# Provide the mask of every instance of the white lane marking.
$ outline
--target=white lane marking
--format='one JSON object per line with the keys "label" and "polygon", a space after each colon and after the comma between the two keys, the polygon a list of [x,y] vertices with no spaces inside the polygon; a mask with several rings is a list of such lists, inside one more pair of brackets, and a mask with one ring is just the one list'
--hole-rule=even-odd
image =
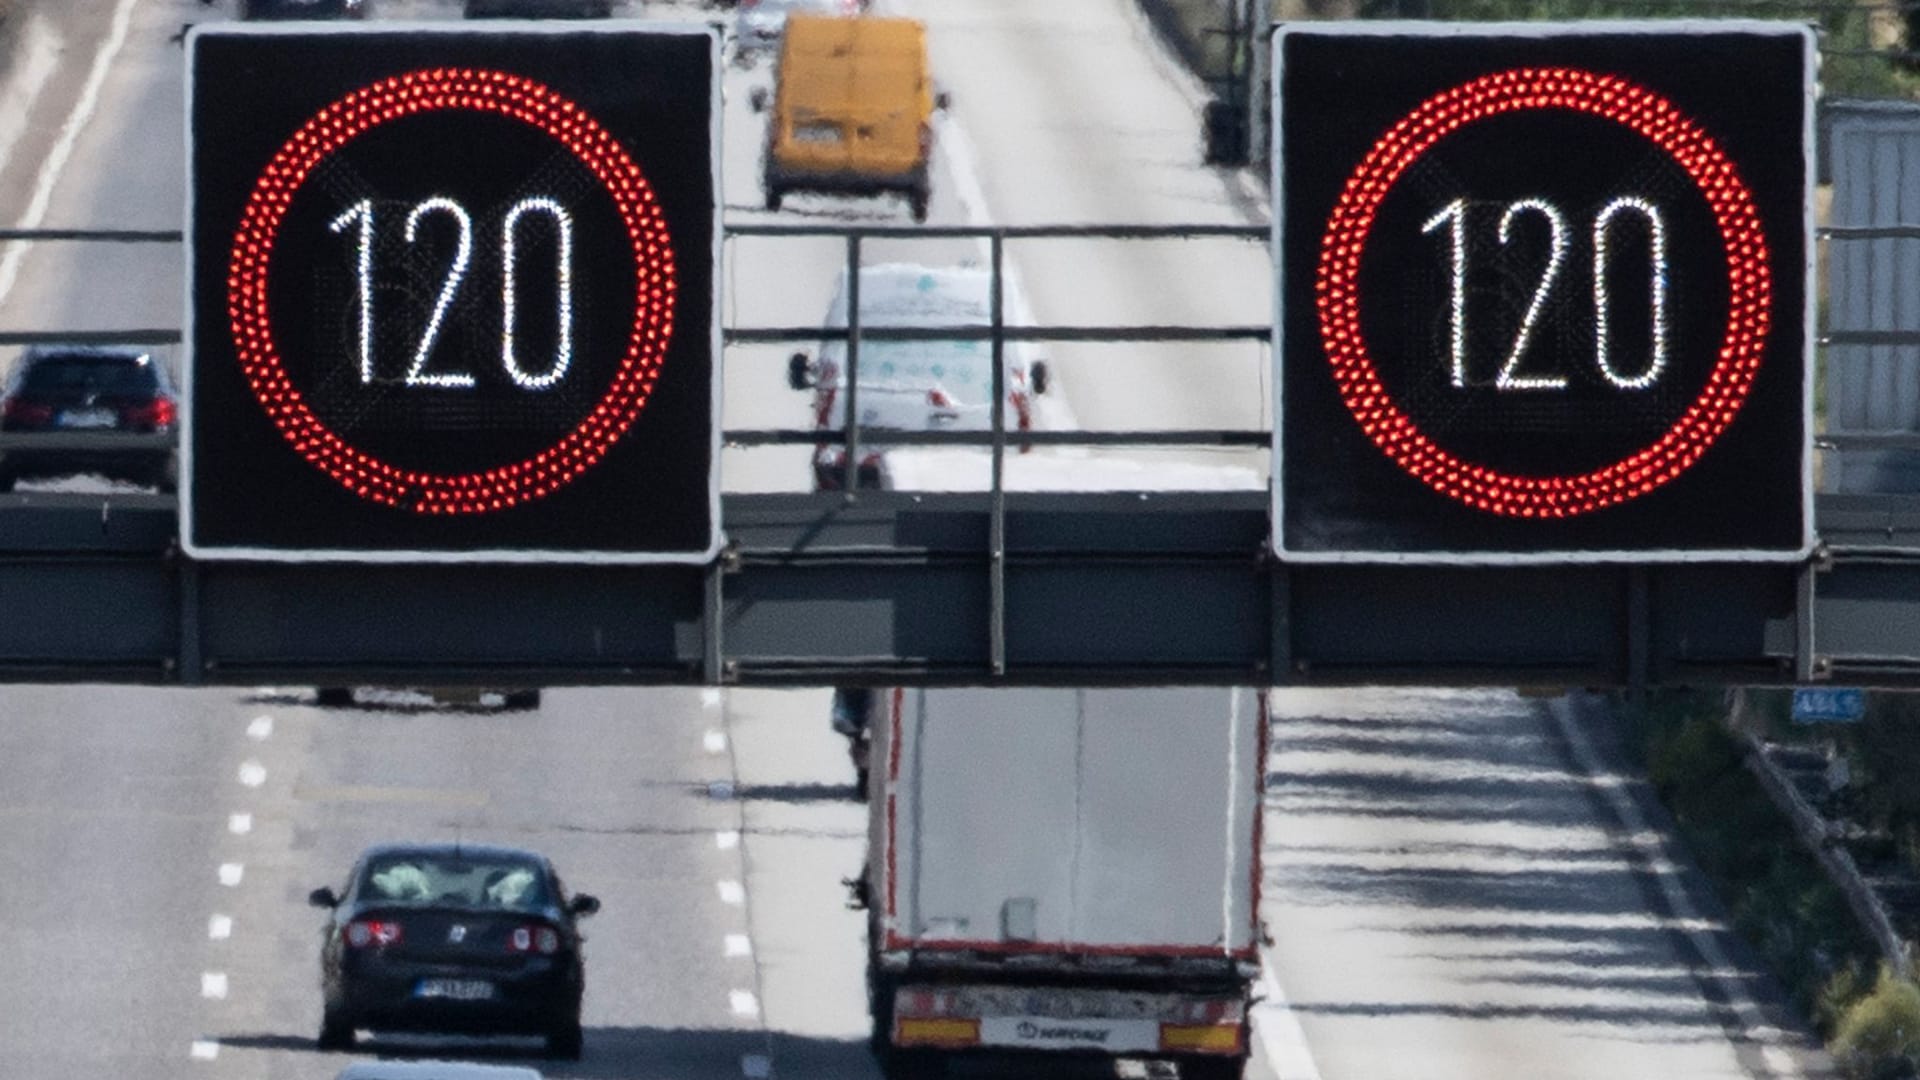
{"label": "white lane marking", "polygon": [[26,130],[33,106],[59,65],[59,56],[64,50],[64,41],[44,16],[36,13],[30,15],[14,53],[26,59],[5,88],[5,99],[10,106],[18,104],[0,115],[0,166],[8,161],[18,140]]}
{"label": "white lane marking", "polygon": [[[28,208],[16,224],[21,229],[37,228],[44,223],[56,187],[76,147],[80,135],[98,108],[104,84],[128,38],[134,9],[139,0],[118,0],[107,38],[101,44],[75,107],[63,126],[60,136],[44,161]],[[22,262],[31,245],[15,241],[0,259],[0,303],[4,300],[17,282]]]}
{"label": "white lane marking", "polygon": [[243,785],[256,788],[264,784],[267,778],[267,770],[260,762],[253,760],[248,760],[239,767],[238,776],[239,780]]}
{"label": "white lane marking", "polygon": [[1267,957],[1263,955],[1260,991],[1263,1000],[1254,1009],[1254,1031],[1264,1050],[1267,1063],[1277,1080],[1321,1080],[1320,1073],[1297,1015],[1292,1009]]}
{"label": "white lane marking", "polygon": [[231,814],[229,820],[229,831],[236,835],[246,835],[252,830],[253,822],[252,815],[245,813]]}
{"label": "white lane marking", "polygon": [[210,917],[208,927],[208,935],[211,940],[225,940],[231,937],[233,925],[232,917],[221,914],[216,914]]}
{"label": "white lane marking", "polygon": [[734,958],[750,956],[752,952],[751,940],[747,934],[725,934],[724,945],[724,952],[727,957]]}
{"label": "white lane marking", "polygon": [[726,830],[716,833],[716,844],[719,850],[725,851],[738,849],[742,835],[736,830]]}
{"label": "white lane marking", "polygon": [[256,741],[264,741],[272,735],[274,727],[274,722],[271,716],[262,715],[253,719],[247,727],[247,736]]}
{"label": "white lane marking", "polygon": [[244,865],[237,863],[226,863],[219,866],[218,875],[220,883],[225,886],[234,887],[240,884],[244,875]]}
{"label": "white lane marking", "polygon": [[744,889],[740,881],[730,880],[722,880],[717,883],[717,887],[720,898],[723,903],[736,906],[743,904],[745,897]]}
{"label": "white lane marking", "polygon": [[765,1055],[750,1055],[742,1056],[741,1063],[742,1075],[750,1080],[764,1080],[772,1076],[772,1066],[771,1059]]}
{"label": "white lane marking", "polygon": [[716,730],[710,730],[705,733],[703,742],[705,750],[711,754],[723,754],[727,748],[727,737],[723,732]]}
{"label": "white lane marking", "polygon": [[716,688],[704,688],[701,693],[701,702],[704,709],[712,710],[719,708],[722,703],[722,692]]}
{"label": "white lane marking", "polygon": [[190,1047],[190,1057],[195,1060],[211,1061],[217,1059],[219,1050],[219,1043],[208,1040],[195,1040]]}
{"label": "white lane marking", "polygon": [[759,1017],[759,1004],[755,995],[750,991],[742,989],[735,989],[730,992],[730,1006],[735,1015],[743,1017]]}
{"label": "white lane marking", "polygon": [[[1594,784],[1628,834],[1622,840],[1635,850],[1655,878],[1673,916],[1694,946],[1736,1016],[1745,1037],[1758,1043],[1764,1066],[1774,1077],[1799,1078],[1804,1076],[1793,1059],[1777,1041],[1782,1033],[1767,1023],[1761,1011],[1740,980],[1740,972],[1721,947],[1716,933],[1701,926],[1704,921],[1675,873],[1663,868],[1674,865],[1661,839],[1656,835],[1626,788],[1615,784]],[[1574,716],[1571,701],[1565,697],[1549,702],[1547,712],[1567,744],[1578,768],[1590,779],[1605,776],[1604,765]]]}
{"label": "white lane marking", "polygon": [[201,974],[201,997],[209,999],[225,999],[228,995],[228,978],[225,973],[217,972],[207,972]]}

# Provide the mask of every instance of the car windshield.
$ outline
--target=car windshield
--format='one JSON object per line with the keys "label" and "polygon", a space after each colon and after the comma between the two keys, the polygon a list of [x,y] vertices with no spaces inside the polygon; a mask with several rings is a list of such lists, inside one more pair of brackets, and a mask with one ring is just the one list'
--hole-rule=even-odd
{"label": "car windshield", "polygon": [[406,903],[536,911],[549,903],[543,871],[535,861],[509,856],[418,852],[384,855],[368,861],[361,882],[361,899],[384,903]]}
{"label": "car windshield", "polygon": [[157,378],[153,366],[131,358],[85,354],[56,354],[35,359],[26,369],[22,383],[24,390],[38,393],[80,390],[111,394],[149,394],[157,388]]}

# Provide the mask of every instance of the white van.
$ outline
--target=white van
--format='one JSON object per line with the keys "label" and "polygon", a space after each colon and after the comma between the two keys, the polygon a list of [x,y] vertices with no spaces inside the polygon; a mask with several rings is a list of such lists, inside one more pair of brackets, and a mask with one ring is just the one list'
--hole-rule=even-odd
{"label": "white van", "polygon": [[[990,340],[885,341],[863,338],[858,349],[857,405],[863,451],[857,487],[882,487],[884,435],[887,431],[991,431],[993,346]],[[991,327],[992,275],[987,269],[960,266],[936,267],[902,263],[865,266],[859,271],[861,327]],[[789,384],[796,389],[813,389],[816,427],[827,431],[841,428],[845,422],[846,341],[822,341],[815,356],[796,352],[789,363]],[[1047,362],[1030,342],[1005,342],[1003,349],[1006,401],[1004,423],[1010,435],[1036,428],[1037,395],[1047,393],[1050,381]],[[844,486],[845,447],[824,444],[814,458],[816,490],[835,490]],[[842,270],[824,325],[833,330],[848,326],[848,275]],[[1022,323],[1010,302],[1003,304],[1003,324]]]}

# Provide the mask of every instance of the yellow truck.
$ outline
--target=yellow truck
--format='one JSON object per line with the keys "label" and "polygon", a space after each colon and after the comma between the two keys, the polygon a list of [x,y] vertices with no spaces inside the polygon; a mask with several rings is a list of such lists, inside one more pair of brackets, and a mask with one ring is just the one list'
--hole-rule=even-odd
{"label": "yellow truck", "polygon": [[[931,118],[937,102],[928,69],[924,26],[917,20],[868,16],[843,18],[790,14],[782,39],[769,118],[764,180],[767,209],[778,210],[786,193],[802,190],[852,195],[904,194],[916,221],[925,221],[930,197]],[[755,94],[756,107],[766,108],[765,94]]]}

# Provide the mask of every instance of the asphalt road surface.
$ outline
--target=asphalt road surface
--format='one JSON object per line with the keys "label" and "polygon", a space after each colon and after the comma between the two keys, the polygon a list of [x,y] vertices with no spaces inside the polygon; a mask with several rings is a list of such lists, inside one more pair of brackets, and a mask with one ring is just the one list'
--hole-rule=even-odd
{"label": "asphalt road surface", "polygon": [[[0,956],[0,1077],[321,1078],[366,1055],[475,1057],[536,1063],[550,1076],[694,1080],[769,1076],[867,1080],[861,926],[838,881],[860,866],[864,818],[821,691],[549,690],[537,712],[457,711],[398,698],[323,712],[305,687],[190,690],[0,687]],[[1253,1078],[1817,1076],[1825,1065],[1738,948],[1637,799],[1591,716],[1564,724],[1542,703],[1504,693],[1374,692],[1279,695],[1266,832],[1270,978]],[[1199,167],[1198,89],[1154,41],[1128,0],[892,0],[879,6],[926,19],[936,74],[955,102],[941,122],[932,221],[946,223],[1262,222],[1260,189],[1247,176]],[[375,1038],[350,1055],[316,1053],[318,914],[302,903],[310,888],[336,884],[364,844],[406,838],[487,840],[540,848],[606,907],[589,922],[586,1056],[580,1063],[542,1062],[537,1042]],[[0,90],[0,219],[16,224],[178,228],[183,206],[179,26],[226,13],[191,0],[63,0],[44,4]],[[1076,240],[1010,248],[1025,304],[1044,322],[1264,322],[1271,276],[1261,247],[1227,242],[1106,247]],[[1058,396],[1044,416],[1054,427],[1258,427],[1267,421],[1263,349],[1131,346],[1058,349]],[[0,327],[87,329],[178,326],[183,290],[177,248],[0,245]],[[816,324],[824,315],[841,249],[835,241],[728,243],[728,320],[737,325]],[[760,129],[746,91],[769,77],[765,63],[727,74],[726,219],[906,224],[903,202],[796,196],[778,216],[760,209]],[[782,347],[729,354],[725,424],[737,428],[805,425],[808,397],[785,388]],[[805,448],[730,450],[723,465],[729,490],[799,490],[808,482]],[[977,242],[874,244],[869,260],[978,261]],[[1258,485],[1258,458],[1190,450],[1161,456]],[[452,0],[386,0],[386,17],[452,18]],[[626,13],[677,18],[703,13],[661,2]]]}

